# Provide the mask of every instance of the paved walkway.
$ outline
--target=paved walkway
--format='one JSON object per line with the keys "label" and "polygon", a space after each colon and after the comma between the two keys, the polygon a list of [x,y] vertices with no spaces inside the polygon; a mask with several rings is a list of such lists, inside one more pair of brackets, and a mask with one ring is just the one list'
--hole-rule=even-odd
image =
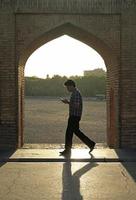
{"label": "paved walkway", "polygon": [[[136,161],[135,159],[136,155],[135,151],[103,149],[95,149],[90,156],[87,149],[73,149],[71,159],[67,159],[58,156],[60,149],[53,150],[39,149],[20,149],[15,152],[0,152],[0,200],[136,200]],[[122,162],[118,161],[122,160]]]}

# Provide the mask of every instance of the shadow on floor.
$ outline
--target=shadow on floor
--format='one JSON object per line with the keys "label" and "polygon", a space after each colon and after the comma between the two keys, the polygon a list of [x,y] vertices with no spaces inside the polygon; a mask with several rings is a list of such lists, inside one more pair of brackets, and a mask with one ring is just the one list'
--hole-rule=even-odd
{"label": "shadow on floor", "polygon": [[94,167],[98,166],[98,164],[91,162],[84,166],[73,174],[72,175],[71,164],[70,160],[69,160],[63,164],[63,171],[62,175],[63,181],[62,180],[63,187],[62,196],[62,200],[69,200],[67,199],[74,200],[83,200],[83,197],[80,192],[80,177],[86,173]]}
{"label": "shadow on floor", "polygon": [[136,161],[135,163],[136,155],[136,149],[115,149],[115,151],[117,154],[119,158],[121,158],[125,157],[130,159],[130,163],[129,161],[127,162],[128,161],[124,162],[121,162],[121,163],[127,171],[131,177],[132,177],[135,182],[136,180],[136,169],[135,171],[136,167]]}
{"label": "shadow on floor", "polygon": [[9,158],[14,154],[16,150],[14,149],[15,150],[12,149],[10,150],[1,150],[0,153],[0,167],[1,167],[6,164]]}

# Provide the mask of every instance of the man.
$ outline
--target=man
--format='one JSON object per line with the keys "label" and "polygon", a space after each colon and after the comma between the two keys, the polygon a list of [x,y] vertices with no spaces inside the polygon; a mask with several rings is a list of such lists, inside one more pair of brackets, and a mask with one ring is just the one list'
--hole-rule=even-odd
{"label": "man", "polygon": [[76,87],[76,85],[74,81],[72,80],[67,80],[64,84],[66,87],[68,91],[72,93],[70,99],[70,101],[66,99],[61,99],[62,102],[66,104],[69,104],[69,116],[67,128],[65,138],[65,150],[59,153],[62,154],[60,155],[67,156],[71,154],[72,143],[73,133],[75,133],[80,139],[81,140],[90,148],[89,154],[94,148],[95,144],[95,142],[89,139],[84,133],[80,131],[79,127],[79,123],[81,119],[82,111],[82,97],[79,90]]}

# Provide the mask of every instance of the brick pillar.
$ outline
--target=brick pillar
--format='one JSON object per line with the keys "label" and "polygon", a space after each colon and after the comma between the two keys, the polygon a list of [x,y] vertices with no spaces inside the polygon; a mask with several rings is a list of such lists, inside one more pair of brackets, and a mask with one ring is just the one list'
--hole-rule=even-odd
{"label": "brick pillar", "polygon": [[122,47],[121,61],[122,65],[121,70],[121,118],[121,147],[126,148],[136,148],[136,19],[136,8],[134,5],[129,11],[128,8],[124,6],[122,12],[122,38],[121,49]]}
{"label": "brick pillar", "polygon": [[16,85],[16,78],[15,57],[15,27],[15,18],[13,14],[9,11],[1,11],[0,16],[0,148],[16,148],[17,146],[17,105],[16,92],[17,94]]}

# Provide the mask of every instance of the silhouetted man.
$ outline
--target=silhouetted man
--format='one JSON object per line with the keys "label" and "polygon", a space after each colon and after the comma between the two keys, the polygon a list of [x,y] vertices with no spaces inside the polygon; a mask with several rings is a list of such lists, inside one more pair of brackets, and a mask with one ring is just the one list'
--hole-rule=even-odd
{"label": "silhouetted man", "polygon": [[67,80],[64,84],[69,92],[71,92],[70,102],[68,99],[61,99],[62,102],[66,104],[69,104],[69,115],[67,128],[65,138],[65,150],[59,153],[62,154],[60,155],[66,156],[71,154],[72,143],[73,133],[74,133],[82,140],[90,149],[89,153],[90,152],[94,149],[95,143],[95,142],[89,139],[84,133],[80,131],[79,127],[79,123],[81,119],[82,111],[82,97],[79,90],[76,87],[76,85],[74,81],[72,80]]}

